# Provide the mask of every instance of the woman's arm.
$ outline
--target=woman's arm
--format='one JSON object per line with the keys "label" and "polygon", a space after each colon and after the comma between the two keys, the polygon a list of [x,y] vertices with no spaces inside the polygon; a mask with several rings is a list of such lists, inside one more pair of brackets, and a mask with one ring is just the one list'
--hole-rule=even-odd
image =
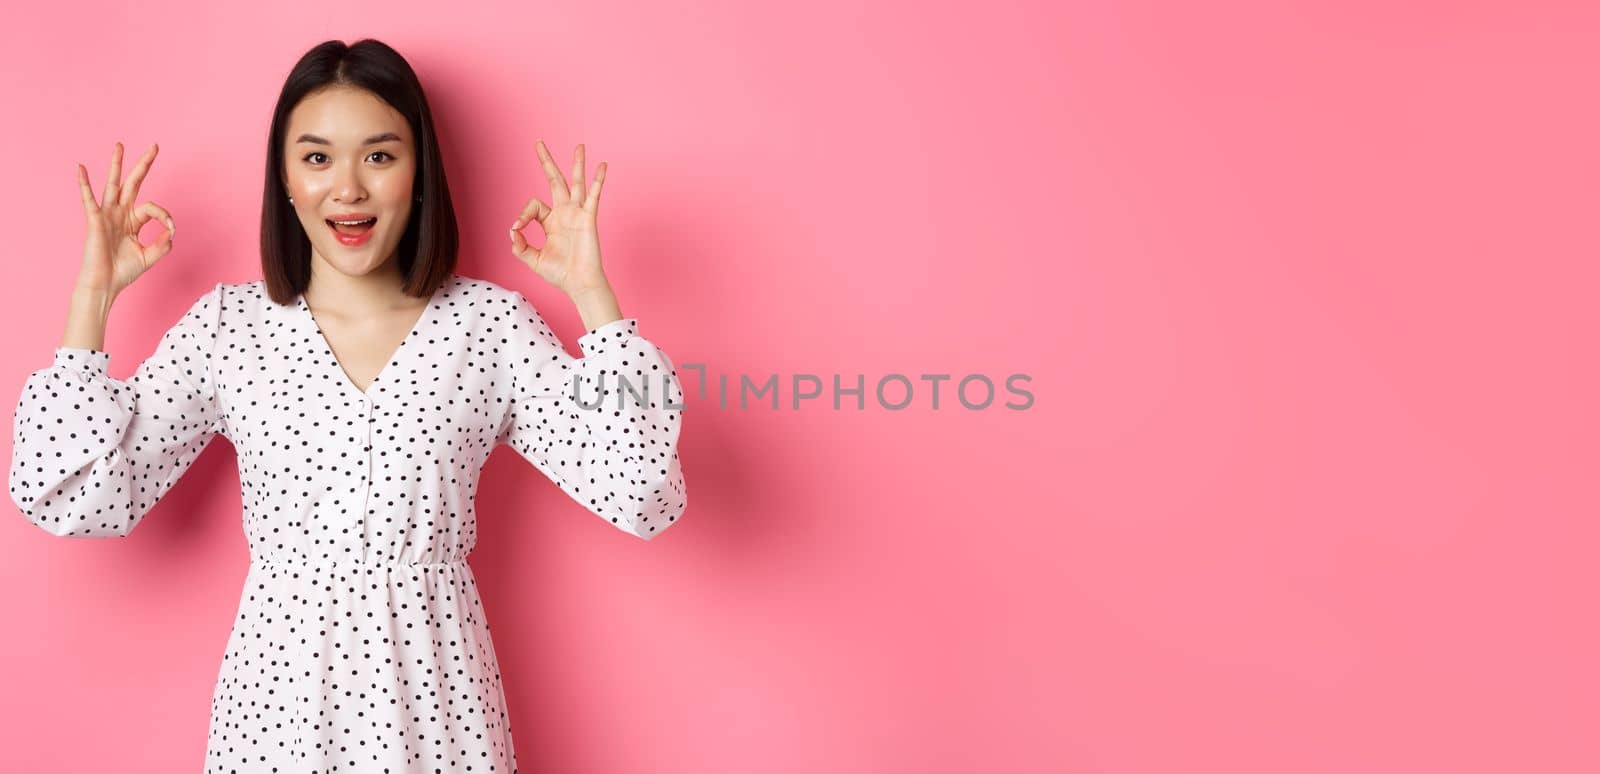
{"label": "woman's arm", "polygon": [[649,541],[679,520],[687,505],[686,486],[678,454],[683,393],[672,360],[652,342],[639,335],[636,318],[619,318],[589,330],[578,339],[584,357],[573,359],[531,303],[520,292],[513,295],[513,337],[506,351],[511,360],[512,402],[496,442],[509,445],[581,505],[623,531]]}
{"label": "woman's arm", "polygon": [[111,308],[116,294],[104,289],[79,286],[73,290],[70,300],[66,328],[59,346],[68,348],[103,351],[105,334]]}
{"label": "woman's arm", "polygon": [[592,331],[606,324],[623,318],[615,296],[608,284],[595,289],[580,292],[571,297],[577,308],[586,330]]}
{"label": "woman's arm", "polygon": [[[157,349],[128,380],[108,376],[109,353],[93,347],[57,347],[53,364],[29,375],[16,404],[10,478],[11,499],[34,525],[59,537],[125,537],[185,472],[224,425],[212,365],[225,289],[220,283],[201,296],[163,336]],[[93,341],[68,338],[71,343],[85,344]]]}

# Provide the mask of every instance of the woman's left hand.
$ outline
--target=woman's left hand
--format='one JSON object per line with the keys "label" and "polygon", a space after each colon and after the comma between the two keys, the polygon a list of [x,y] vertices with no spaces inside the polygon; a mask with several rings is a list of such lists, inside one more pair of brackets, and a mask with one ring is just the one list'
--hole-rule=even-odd
{"label": "woman's left hand", "polygon": [[[599,198],[606,170],[606,162],[599,163],[592,185],[586,188],[584,146],[577,145],[570,183],[562,174],[543,141],[538,140],[536,149],[551,187],[552,203],[549,207],[537,197],[531,199],[510,230],[513,254],[544,279],[572,297],[590,291],[605,288],[608,284],[601,265],[600,249],[596,222]],[[522,230],[528,223],[538,223],[546,235],[543,247],[534,248],[525,240]]]}

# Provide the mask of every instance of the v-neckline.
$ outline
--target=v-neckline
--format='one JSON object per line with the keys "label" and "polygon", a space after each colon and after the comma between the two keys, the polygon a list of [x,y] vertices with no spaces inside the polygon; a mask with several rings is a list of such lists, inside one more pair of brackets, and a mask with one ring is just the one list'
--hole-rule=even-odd
{"label": "v-neckline", "polygon": [[346,388],[364,400],[370,400],[372,392],[396,365],[412,340],[431,318],[436,307],[447,286],[453,284],[456,276],[452,272],[436,289],[430,297],[422,312],[380,369],[369,382],[365,391],[353,382],[306,302],[302,293],[297,296],[297,306],[299,311],[310,324],[323,352],[336,373],[339,380]]}

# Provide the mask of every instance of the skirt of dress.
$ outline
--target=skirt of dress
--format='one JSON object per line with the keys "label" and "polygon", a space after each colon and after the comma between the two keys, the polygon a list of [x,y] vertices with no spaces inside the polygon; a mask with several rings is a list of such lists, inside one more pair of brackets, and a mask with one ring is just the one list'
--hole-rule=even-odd
{"label": "skirt of dress", "polygon": [[500,673],[475,580],[465,559],[435,563],[307,562],[293,559],[255,558],[251,563],[214,691],[206,756],[207,772],[363,772],[398,774],[405,772],[517,772]]}

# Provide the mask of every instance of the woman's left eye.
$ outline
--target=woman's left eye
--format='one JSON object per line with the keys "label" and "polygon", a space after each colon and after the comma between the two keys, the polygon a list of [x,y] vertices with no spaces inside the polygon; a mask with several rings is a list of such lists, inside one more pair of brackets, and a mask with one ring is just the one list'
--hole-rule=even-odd
{"label": "woman's left eye", "polygon": [[392,156],[383,151],[378,151],[370,154],[369,158],[372,156],[382,156],[392,158]]}

